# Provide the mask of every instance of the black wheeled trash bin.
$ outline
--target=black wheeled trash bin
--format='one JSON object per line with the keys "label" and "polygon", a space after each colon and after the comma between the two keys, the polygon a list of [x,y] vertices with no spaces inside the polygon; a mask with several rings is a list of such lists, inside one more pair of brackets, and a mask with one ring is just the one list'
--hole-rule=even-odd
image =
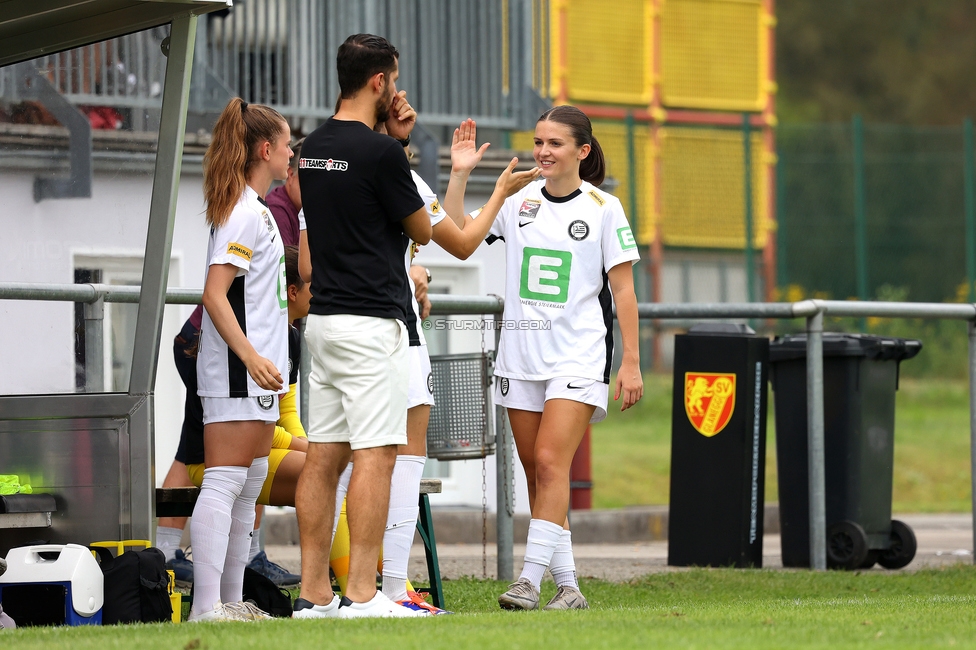
{"label": "black wheeled trash bin", "polygon": [[[921,341],[859,334],[823,333],[825,483],[828,567],[852,570],[877,564],[893,569],[904,567],[913,559],[916,549],[915,533],[903,522],[891,519],[895,399],[901,361],[914,357],[922,348]],[[807,335],[799,334],[776,338],[770,345],[771,380],[774,392],[782,558],[785,567],[810,567],[806,361]]]}
{"label": "black wheeled trash bin", "polygon": [[762,567],[762,548],[766,430],[768,353],[769,340],[743,325],[706,323],[692,327],[687,335],[680,335],[675,338],[670,497],[668,545],[668,564],[675,566],[715,566]]}

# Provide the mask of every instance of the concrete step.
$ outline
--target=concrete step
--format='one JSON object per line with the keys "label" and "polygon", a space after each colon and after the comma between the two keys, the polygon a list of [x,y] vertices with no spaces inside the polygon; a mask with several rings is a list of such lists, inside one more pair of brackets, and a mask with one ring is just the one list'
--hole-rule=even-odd
{"label": "concrete step", "polygon": [[[668,506],[642,506],[610,510],[573,511],[570,516],[574,544],[604,544],[657,541],[666,540],[668,533]],[[463,508],[436,508],[432,511],[437,544],[480,544],[484,538],[489,542],[496,540],[495,513],[488,513],[483,519],[482,510]],[[275,513],[268,511],[262,525],[265,543],[272,545],[297,545],[299,541],[297,521],[293,512]],[[764,518],[764,534],[779,533],[779,504],[773,503],[765,505]],[[527,535],[529,514],[518,514],[514,521],[514,540],[524,540]]]}

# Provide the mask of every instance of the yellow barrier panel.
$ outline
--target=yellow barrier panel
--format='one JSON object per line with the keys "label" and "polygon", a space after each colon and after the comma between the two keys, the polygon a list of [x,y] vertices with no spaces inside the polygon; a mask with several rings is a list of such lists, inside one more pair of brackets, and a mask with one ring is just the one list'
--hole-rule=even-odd
{"label": "yellow barrier panel", "polygon": [[760,0],[662,0],[661,29],[661,77],[662,104],[671,107],[722,110],[761,111],[766,103],[767,54],[769,45],[764,11]]}
{"label": "yellow barrier panel", "polygon": [[[660,216],[663,242],[666,246],[705,248],[743,249],[745,244],[745,215],[742,132],[738,130],[668,127],[661,131],[661,174],[662,212]],[[765,247],[769,227],[766,200],[766,157],[763,152],[762,132],[752,133],[752,190],[754,249]]]}
{"label": "yellow barrier panel", "polygon": [[[602,0],[566,0],[552,3],[550,23],[557,37],[552,39],[551,59],[557,72],[552,77],[551,96],[558,97],[560,82],[564,77],[567,84],[569,99],[576,101],[647,106],[652,96],[651,22],[653,6],[650,0],[616,0],[609,2]],[[559,14],[561,10],[566,12],[566,34],[558,34],[560,23]],[[565,62],[560,57],[560,39],[566,39]]]}

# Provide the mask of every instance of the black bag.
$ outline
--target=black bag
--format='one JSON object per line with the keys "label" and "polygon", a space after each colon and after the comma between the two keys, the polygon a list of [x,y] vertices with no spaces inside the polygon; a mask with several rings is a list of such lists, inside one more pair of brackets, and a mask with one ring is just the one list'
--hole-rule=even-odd
{"label": "black bag", "polygon": [[253,601],[257,607],[275,617],[292,617],[293,610],[289,592],[277,586],[267,577],[249,568],[245,568],[243,584],[243,599]]}
{"label": "black bag", "polygon": [[168,575],[165,568],[165,555],[158,548],[149,548],[142,550],[131,550],[116,557],[106,548],[92,547],[98,556],[104,577],[104,603],[102,611],[102,625],[138,622],[166,622],[172,620],[172,607],[168,592]]}

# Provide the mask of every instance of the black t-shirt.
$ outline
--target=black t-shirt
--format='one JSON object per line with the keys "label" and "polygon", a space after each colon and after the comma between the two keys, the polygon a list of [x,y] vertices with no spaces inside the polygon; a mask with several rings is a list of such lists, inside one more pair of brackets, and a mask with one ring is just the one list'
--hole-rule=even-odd
{"label": "black t-shirt", "polygon": [[376,133],[359,121],[341,121],[331,118],[304,140],[299,165],[299,178],[312,263],[311,302],[310,313],[321,315],[344,314],[397,319],[406,322],[411,307],[408,281],[403,261],[408,241],[400,221],[425,206],[410,175],[409,165],[401,144],[387,135]]}

